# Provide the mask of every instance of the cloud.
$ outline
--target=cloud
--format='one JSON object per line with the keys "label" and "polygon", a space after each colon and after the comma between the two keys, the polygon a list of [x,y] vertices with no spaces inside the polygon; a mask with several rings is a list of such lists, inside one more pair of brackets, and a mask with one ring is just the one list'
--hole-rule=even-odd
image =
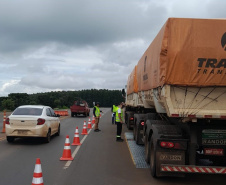
{"label": "cloud", "polygon": [[[105,1],[101,0],[91,1],[52,1],[41,1],[37,0],[33,1],[25,1],[25,0],[13,2],[5,1],[4,0],[0,2],[0,19],[1,26],[0,33],[4,39],[4,45],[0,44],[1,49],[8,51],[18,49],[23,49],[31,47],[37,47],[49,42],[56,42],[74,46],[89,45],[96,45],[130,39],[136,37],[140,38],[143,34],[147,35],[147,30],[151,31],[156,25],[156,20],[160,20],[163,16],[158,12],[166,12],[165,8],[156,4],[155,1],[151,1],[153,5],[147,5],[146,11],[142,6],[136,6],[140,3],[136,1],[118,1]],[[22,5],[26,3],[26,7]]]}
{"label": "cloud", "polygon": [[75,0],[50,0],[46,1],[34,0],[30,1],[26,0],[15,1],[1,0],[0,6],[0,96],[6,95],[12,92],[25,92],[30,93],[51,91],[58,90],[75,90],[95,88],[120,89],[124,87],[128,76],[140,58],[163,25],[168,17],[187,17],[210,18],[220,18],[226,16],[224,9],[226,2],[219,0],[189,0],[184,1],[176,0],[164,0],[160,1],[156,0]]}

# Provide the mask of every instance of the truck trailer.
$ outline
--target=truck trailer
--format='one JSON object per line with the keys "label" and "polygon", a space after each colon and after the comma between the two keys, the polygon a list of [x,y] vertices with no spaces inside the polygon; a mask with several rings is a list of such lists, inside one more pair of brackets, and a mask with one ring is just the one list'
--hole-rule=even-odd
{"label": "truck trailer", "polygon": [[169,176],[183,176],[188,173],[226,174],[226,20],[222,19],[201,19],[179,18],[169,18],[163,26],[134,68],[128,78],[126,93],[126,99],[125,120],[128,128],[133,128],[134,138],[137,144],[144,144],[145,148],[145,161],[150,164],[150,169],[152,177]]}

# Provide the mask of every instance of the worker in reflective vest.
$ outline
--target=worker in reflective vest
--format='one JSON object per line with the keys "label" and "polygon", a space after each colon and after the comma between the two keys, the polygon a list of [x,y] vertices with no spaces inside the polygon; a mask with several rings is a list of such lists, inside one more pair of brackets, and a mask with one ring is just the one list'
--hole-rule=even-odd
{"label": "worker in reflective vest", "polygon": [[96,102],[96,103],[93,109],[93,114],[95,118],[95,127],[94,131],[97,132],[102,131],[98,128],[100,116],[100,112],[103,112],[101,111],[100,111],[99,106],[99,102]]}
{"label": "worker in reflective vest", "polygon": [[117,106],[113,105],[112,108],[112,124],[116,124],[115,119],[116,112],[118,108]]}
{"label": "worker in reflective vest", "polygon": [[124,118],[123,114],[123,110],[122,110],[124,107],[125,106],[123,102],[121,102],[116,111],[116,119],[115,121],[117,125],[117,130],[116,141],[118,142],[122,142],[125,141],[121,138],[122,126]]}

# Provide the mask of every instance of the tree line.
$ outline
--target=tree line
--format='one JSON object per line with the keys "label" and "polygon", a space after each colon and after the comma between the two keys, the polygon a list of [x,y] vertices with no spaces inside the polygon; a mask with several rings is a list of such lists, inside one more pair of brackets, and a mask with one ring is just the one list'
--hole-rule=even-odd
{"label": "tree line", "polygon": [[17,107],[23,105],[46,105],[55,108],[63,109],[68,108],[78,99],[82,99],[86,101],[89,105],[91,108],[93,106],[93,102],[99,102],[101,107],[110,107],[114,104],[118,104],[120,102],[124,101],[124,98],[123,98],[120,90],[115,90],[99,89],[101,90],[93,89],[89,89],[91,90],[69,91],[49,92],[33,94],[21,93],[12,93],[7,96],[9,97],[0,97],[0,111],[5,110],[13,110]]}

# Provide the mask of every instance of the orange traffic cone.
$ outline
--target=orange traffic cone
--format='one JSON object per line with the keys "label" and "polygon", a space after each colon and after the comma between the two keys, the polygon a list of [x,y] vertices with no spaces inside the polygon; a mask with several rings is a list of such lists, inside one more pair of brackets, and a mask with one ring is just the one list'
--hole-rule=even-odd
{"label": "orange traffic cone", "polygon": [[62,160],[73,160],[73,157],[71,155],[71,150],[69,137],[67,134],[66,138],[63,152],[63,156],[59,159]]}
{"label": "orange traffic cone", "polygon": [[92,124],[95,124],[95,117],[93,116],[92,120]]}
{"label": "orange traffic cone", "polygon": [[81,145],[79,137],[78,127],[76,127],[75,134],[74,135],[74,139],[72,145],[78,145],[76,146]]}
{"label": "orange traffic cone", "polygon": [[83,129],[81,134],[84,135],[88,135],[87,131],[86,122],[85,120],[84,122]]}
{"label": "orange traffic cone", "polygon": [[37,158],[36,161],[34,172],[32,181],[32,185],[44,185],[43,181],[42,172],[40,158]]}
{"label": "orange traffic cone", "polygon": [[3,133],[5,133],[5,129],[6,119],[6,111],[4,111],[3,122],[2,134]]}
{"label": "orange traffic cone", "polygon": [[87,128],[90,129],[92,129],[91,121],[89,117],[88,125]]}
{"label": "orange traffic cone", "polygon": [[100,117],[101,119],[101,115],[100,113]]}

